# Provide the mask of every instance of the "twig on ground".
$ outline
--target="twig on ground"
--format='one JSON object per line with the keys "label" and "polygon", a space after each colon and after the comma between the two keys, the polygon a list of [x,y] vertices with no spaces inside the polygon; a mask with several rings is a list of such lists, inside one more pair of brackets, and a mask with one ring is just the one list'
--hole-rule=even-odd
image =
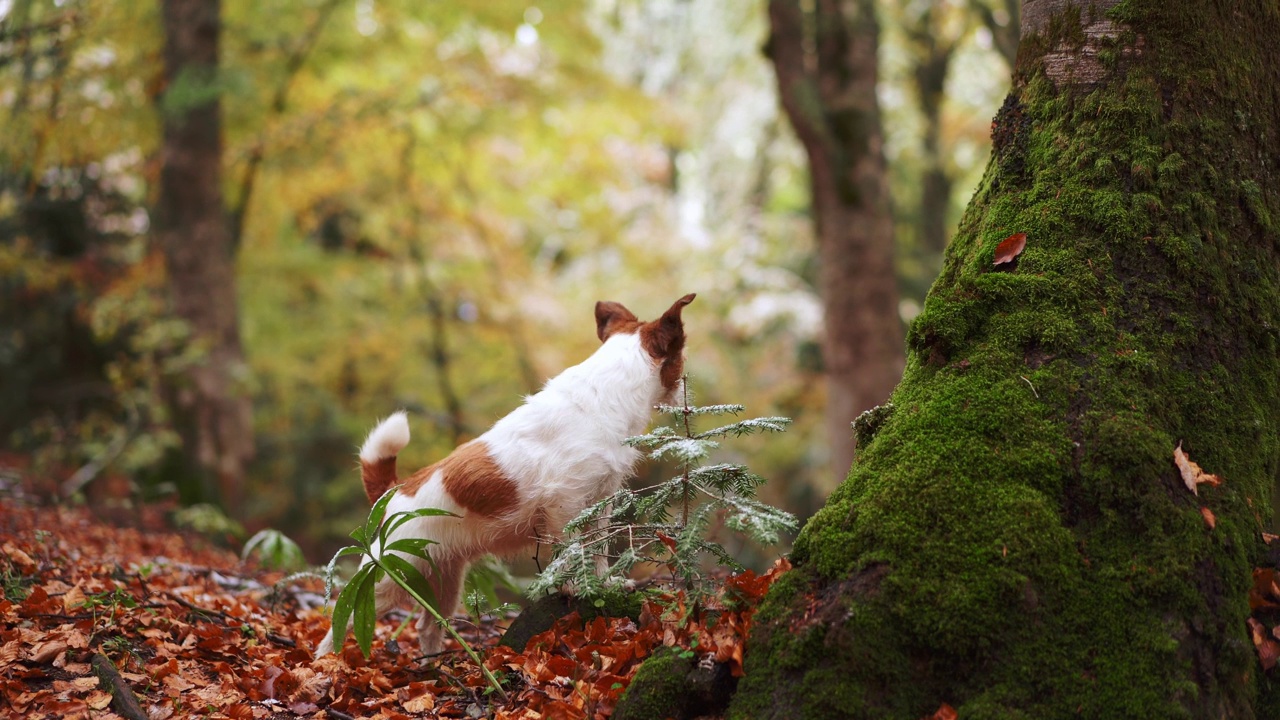
{"label": "twig on ground", "polygon": [[223,611],[215,609],[203,608],[192,603],[171,592],[165,593],[165,595],[189,610],[203,615],[220,617],[225,621],[239,623],[243,621]]}
{"label": "twig on ground", "polygon": [[94,654],[91,661],[92,669],[112,696],[111,705],[118,714],[130,720],[149,720],[136,695],[110,659],[101,654]]}

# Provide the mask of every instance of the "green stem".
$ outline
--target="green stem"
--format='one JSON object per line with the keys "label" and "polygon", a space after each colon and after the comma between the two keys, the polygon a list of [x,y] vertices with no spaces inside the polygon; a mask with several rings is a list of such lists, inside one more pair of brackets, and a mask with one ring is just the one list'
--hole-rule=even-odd
{"label": "green stem", "polygon": [[[687,525],[689,513],[690,492],[689,487],[689,464],[684,464],[682,479],[682,487],[683,503],[681,525],[682,530]],[[688,389],[688,378],[687,374],[682,377],[683,409],[683,420],[687,438],[693,439],[689,418],[691,411],[689,406]]]}
{"label": "green stem", "polygon": [[401,578],[389,568],[382,563],[380,558],[370,558],[380,568],[414,599],[421,606],[455,639],[481,671],[489,685],[495,690],[505,704],[509,698],[499,681],[484,664],[482,659],[470,645],[457,632],[448,622],[427,600],[423,598]]}

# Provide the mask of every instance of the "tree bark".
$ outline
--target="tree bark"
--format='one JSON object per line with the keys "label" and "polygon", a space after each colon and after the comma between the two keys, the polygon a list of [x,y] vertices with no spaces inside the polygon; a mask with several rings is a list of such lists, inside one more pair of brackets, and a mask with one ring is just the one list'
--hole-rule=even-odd
{"label": "tree bark", "polygon": [[[964,718],[1280,718],[1276,679],[1264,674],[1247,630],[1252,569],[1267,555],[1260,531],[1275,531],[1280,457],[1280,64],[1275,63],[1280,9],[1273,0],[1209,3],[1198,0],[1027,1],[1011,93],[993,124],[993,158],[946,254],[944,268],[908,334],[907,370],[888,407],[859,423],[859,450],[848,478],[797,538],[793,571],[776,583],[758,614],[730,718],[921,718],[949,704]],[[1191,493],[1172,459],[1179,442],[1192,459],[1225,482]],[[1014,262],[993,266],[995,246],[1016,231],[1026,233],[1026,248]],[[1262,609],[1265,634],[1280,620]]]}
{"label": "tree bark", "polygon": [[872,0],[817,0],[807,17],[801,0],[770,0],[771,35],[765,50],[774,65],[782,104],[808,155],[819,264],[819,287],[824,309],[823,361],[828,385],[826,419],[835,473],[843,478],[853,458],[852,421],[861,413],[884,401],[900,378],[903,364],[903,334],[898,314],[898,291],[893,261],[892,222],[879,109],[876,94],[878,27]]}
{"label": "tree bark", "polygon": [[165,94],[161,98],[163,137],[155,229],[164,252],[174,312],[189,324],[193,341],[204,353],[173,393],[175,421],[183,436],[186,465],[207,485],[213,482],[225,508],[239,510],[245,466],[253,454],[251,404],[242,387],[246,370],[239,333],[234,255],[230,227],[223,200],[221,163],[222,143],[217,83],[220,2],[216,0],[163,0]]}

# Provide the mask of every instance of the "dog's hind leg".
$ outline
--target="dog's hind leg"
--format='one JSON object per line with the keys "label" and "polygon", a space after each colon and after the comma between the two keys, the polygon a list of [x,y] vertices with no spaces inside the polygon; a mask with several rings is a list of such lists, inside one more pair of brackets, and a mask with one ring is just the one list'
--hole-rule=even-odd
{"label": "dog's hind leg", "polygon": [[[437,561],[436,569],[429,581],[436,594],[437,604],[436,608],[442,617],[447,622],[457,607],[461,593],[468,563],[459,557]],[[421,651],[425,655],[432,655],[442,651],[445,628],[429,613],[424,610],[419,619],[417,626]]]}

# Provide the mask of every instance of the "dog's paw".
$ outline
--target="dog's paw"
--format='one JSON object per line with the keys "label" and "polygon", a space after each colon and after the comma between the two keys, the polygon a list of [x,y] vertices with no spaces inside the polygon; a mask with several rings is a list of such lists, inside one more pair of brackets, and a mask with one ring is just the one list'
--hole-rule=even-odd
{"label": "dog's paw", "polygon": [[320,642],[315,649],[313,657],[318,658],[333,652],[334,646],[333,634],[331,630]]}

